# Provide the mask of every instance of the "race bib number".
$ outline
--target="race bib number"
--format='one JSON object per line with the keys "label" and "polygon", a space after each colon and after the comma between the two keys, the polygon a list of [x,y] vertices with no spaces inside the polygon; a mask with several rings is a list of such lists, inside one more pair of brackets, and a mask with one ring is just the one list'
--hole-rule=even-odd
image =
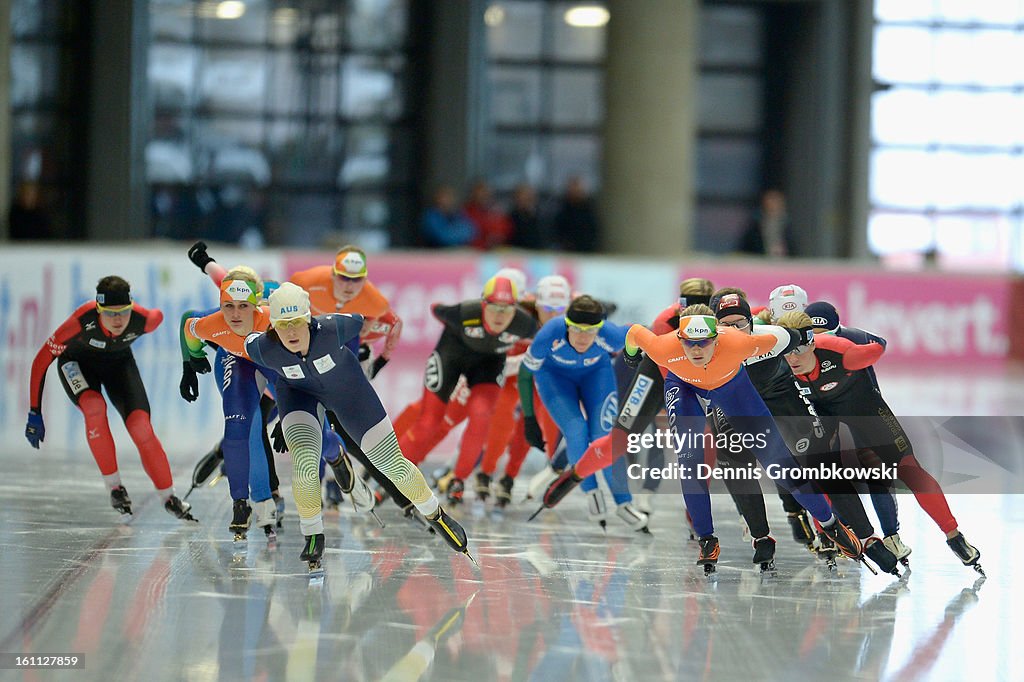
{"label": "race bib number", "polygon": [[61,370],[65,378],[68,385],[71,389],[73,395],[77,395],[89,388],[89,386],[77,362],[68,362],[61,366]]}
{"label": "race bib number", "polygon": [[300,379],[305,378],[301,365],[294,365],[290,366],[282,366],[282,372],[286,378],[293,379]]}

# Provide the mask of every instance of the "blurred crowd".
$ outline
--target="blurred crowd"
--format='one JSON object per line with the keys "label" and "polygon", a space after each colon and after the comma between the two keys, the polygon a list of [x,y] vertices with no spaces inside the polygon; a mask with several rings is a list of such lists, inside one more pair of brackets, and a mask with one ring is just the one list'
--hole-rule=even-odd
{"label": "blurred crowd", "polygon": [[506,246],[527,249],[550,249],[574,252],[597,252],[600,232],[594,200],[581,177],[571,177],[559,198],[549,207],[543,206],[536,189],[526,183],[516,187],[505,206],[496,199],[490,185],[484,180],[475,181],[462,202],[453,187],[444,184],[435,190],[431,204],[422,213],[419,236],[422,246],[439,248],[450,247],[469,247],[485,250]]}

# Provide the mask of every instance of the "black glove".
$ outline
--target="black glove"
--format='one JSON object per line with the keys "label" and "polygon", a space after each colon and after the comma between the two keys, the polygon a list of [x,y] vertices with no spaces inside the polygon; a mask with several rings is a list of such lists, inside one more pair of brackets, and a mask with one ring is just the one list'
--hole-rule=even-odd
{"label": "black glove", "polygon": [[183,363],[183,372],[179,387],[181,397],[187,401],[192,402],[198,399],[199,395],[198,376],[188,360]]}
{"label": "black glove", "polygon": [[270,437],[274,451],[280,453],[285,453],[288,449],[283,433],[283,429],[282,422],[279,420],[272,431]]}
{"label": "black glove", "polygon": [[205,266],[212,262],[216,262],[207,253],[207,245],[202,241],[197,241],[188,250],[188,259],[197,266],[201,271],[205,273]]}
{"label": "black glove", "polygon": [[536,418],[534,417],[524,417],[523,421],[525,436],[528,443],[532,446],[543,451],[545,447],[545,443],[542,431]]}
{"label": "black glove", "polygon": [[370,379],[374,379],[380,371],[389,361],[388,359],[380,356],[373,361],[371,368],[370,375]]}
{"label": "black glove", "polygon": [[364,362],[371,357],[371,350],[368,344],[363,343],[359,346],[358,351],[357,358],[360,363]]}
{"label": "black glove", "polygon": [[813,331],[811,327],[805,327],[794,330],[799,334],[799,345],[806,345],[812,342],[814,337]]}
{"label": "black glove", "polygon": [[641,363],[644,356],[642,351],[638,349],[635,355],[631,355],[625,351],[623,353],[624,361],[627,367],[635,370]]}
{"label": "black glove", "polygon": [[186,364],[197,374],[205,374],[211,372],[211,366],[208,360],[205,356],[199,357],[190,356],[190,357]]}

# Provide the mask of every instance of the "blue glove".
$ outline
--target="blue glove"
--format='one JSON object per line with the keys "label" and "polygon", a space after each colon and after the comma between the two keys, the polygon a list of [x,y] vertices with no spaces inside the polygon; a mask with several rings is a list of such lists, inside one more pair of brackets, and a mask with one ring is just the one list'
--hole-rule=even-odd
{"label": "blue glove", "polygon": [[43,419],[41,413],[36,410],[29,410],[25,432],[25,436],[34,449],[39,449],[40,442],[43,442],[45,437],[45,428]]}

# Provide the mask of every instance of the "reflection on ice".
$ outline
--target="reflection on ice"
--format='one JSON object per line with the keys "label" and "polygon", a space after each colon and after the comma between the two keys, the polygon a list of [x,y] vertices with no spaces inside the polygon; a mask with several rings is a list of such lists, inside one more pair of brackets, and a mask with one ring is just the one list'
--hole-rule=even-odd
{"label": "reflection on ice", "polygon": [[[0,537],[4,589],[0,594],[0,651],[84,652],[86,667],[79,679],[236,680],[262,679],[431,680],[559,680],[731,678],[892,678],[964,677],[978,669],[964,654],[985,637],[984,678],[1010,674],[1016,638],[1014,606],[1022,596],[1010,577],[1008,548],[1021,541],[1024,518],[1019,497],[959,496],[950,502],[984,554],[990,574],[987,584],[957,562],[924,514],[906,505],[901,533],[914,548],[913,570],[901,580],[872,575],[845,560],[834,575],[785,535],[785,517],[770,503],[770,520],[779,531],[778,576],[763,580],[750,562],[751,550],[738,522],[724,521],[718,529],[723,548],[717,583],[709,583],[694,564],[696,545],[686,540],[677,497],[656,495],[652,538],[609,527],[607,535],[587,524],[585,507],[572,501],[528,525],[526,506],[511,509],[505,520],[461,518],[471,532],[478,568],[385,505],[380,512],[388,527],[345,510],[329,517],[324,585],[311,589],[298,556],[301,540],[291,516],[273,547],[254,532],[238,554],[226,530],[230,508],[221,490],[199,490],[190,498],[204,523],[197,528],[183,527],[142,494],[132,526],[121,526],[96,490],[77,485],[40,504],[38,491],[47,486],[45,468],[5,454],[5,471],[23,484],[8,488]],[[82,478],[91,475],[91,462],[73,462],[64,473]],[[1008,635],[995,641],[988,635],[997,623]]]}

